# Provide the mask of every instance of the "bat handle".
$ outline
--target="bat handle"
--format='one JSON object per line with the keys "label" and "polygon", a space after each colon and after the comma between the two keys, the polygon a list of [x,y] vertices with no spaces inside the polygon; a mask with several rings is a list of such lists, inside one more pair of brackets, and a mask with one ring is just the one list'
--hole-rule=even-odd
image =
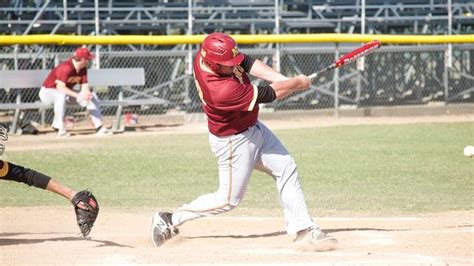
{"label": "bat handle", "polygon": [[330,65],[319,71],[312,74],[307,77],[311,80],[312,80],[318,76],[320,74],[327,71],[337,67],[336,63],[334,63]]}
{"label": "bat handle", "polygon": [[309,79],[311,80],[317,77],[318,73],[317,71],[316,73],[314,73],[308,76]]}

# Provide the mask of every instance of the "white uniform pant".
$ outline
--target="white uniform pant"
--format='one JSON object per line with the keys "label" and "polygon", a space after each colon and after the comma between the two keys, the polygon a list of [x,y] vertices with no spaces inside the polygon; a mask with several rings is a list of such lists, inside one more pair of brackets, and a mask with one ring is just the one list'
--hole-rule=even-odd
{"label": "white uniform pant", "polygon": [[308,212],[303,193],[299,180],[295,162],[276,136],[260,121],[245,132],[231,136],[219,137],[209,133],[209,140],[212,150],[218,159],[219,175],[219,187],[216,192],[200,196],[190,203],[184,205],[173,213],[172,219],[173,225],[179,225],[187,221],[206,216],[216,215],[230,210],[237,206],[243,198],[252,172],[254,168],[266,172],[275,179],[280,198],[280,202],[287,222],[286,230],[288,234],[294,234],[299,231],[315,225]]}
{"label": "white uniform pant", "polygon": [[[51,89],[42,87],[39,92],[39,96],[42,102],[48,104],[54,104],[54,117],[53,121],[52,126],[57,129],[64,129],[64,120],[66,108],[66,104],[71,103],[77,103],[76,98],[68,95],[56,89]],[[95,128],[102,126],[102,119],[101,110],[99,105],[99,101],[97,95],[93,92],[93,97],[89,103],[86,107],[90,114],[93,123]]]}

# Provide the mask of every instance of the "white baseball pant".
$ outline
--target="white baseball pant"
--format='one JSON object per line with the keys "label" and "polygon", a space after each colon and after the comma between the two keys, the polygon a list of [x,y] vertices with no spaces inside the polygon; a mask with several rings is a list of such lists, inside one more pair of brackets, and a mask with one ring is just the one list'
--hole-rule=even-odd
{"label": "white baseball pant", "polygon": [[243,133],[224,137],[218,137],[209,133],[209,142],[212,150],[218,159],[219,177],[219,187],[216,192],[200,196],[190,203],[184,205],[173,213],[172,219],[173,225],[179,225],[187,221],[207,216],[216,215],[230,210],[236,207],[243,198],[252,172],[254,168],[266,172],[275,179],[280,198],[280,202],[287,222],[286,228],[287,234],[295,234],[299,231],[315,225],[308,212],[303,193],[299,180],[295,162],[276,136],[262,123],[258,122]]}
{"label": "white baseball pant", "polygon": [[[52,126],[57,129],[64,129],[64,120],[66,108],[66,103],[77,103],[76,98],[68,95],[56,89],[51,89],[42,87],[39,92],[39,96],[42,102],[48,104],[54,104],[54,117],[53,121]],[[101,111],[98,98],[95,92],[89,104],[86,107],[90,114],[93,123],[95,128],[102,126],[102,118]]]}

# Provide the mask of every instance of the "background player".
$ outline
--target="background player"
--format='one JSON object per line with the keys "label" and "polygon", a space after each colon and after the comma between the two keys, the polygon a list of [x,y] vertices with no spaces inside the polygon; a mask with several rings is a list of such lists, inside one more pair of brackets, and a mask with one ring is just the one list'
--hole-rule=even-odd
{"label": "background player", "polygon": [[[91,116],[97,135],[107,135],[112,133],[103,126],[101,111],[98,98],[96,94],[92,93],[88,83],[87,72],[88,63],[95,57],[86,47],[81,47],[75,50],[73,57],[55,67],[49,74],[44,82],[39,94],[41,101],[48,104],[54,104],[54,117],[52,126],[58,133],[58,137],[62,137],[69,136],[65,129],[64,120],[66,107],[66,103],[78,103],[82,106],[87,108]],[[73,89],[76,84],[80,84],[80,93]]]}
{"label": "background player", "polygon": [[[238,52],[235,41],[228,35],[221,33],[214,33],[207,36],[194,60],[193,66],[196,85],[202,101],[202,107],[208,118],[209,140],[211,148],[218,159],[219,173],[219,187],[216,192],[201,196],[172,213],[162,212],[153,214],[151,235],[154,246],[159,246],[178,233],[177,226],[191,220],[206,216],[215,215],[228,211],[236,207],[243,198],[252,172],[254,168],[266,172],[275,179],[287,223],[286,232],[291,235],[296,235],[295,242],[297,246],[309,250],[321,251],[334,249],[338,243],[336,239],[323,233],[309,215],[294,160],[276,136],[262,123],[258,121],[259,103],[266,103],[283,98],[296,91],[309,89],[310,81],[307,76],[301,75],[289,79],[263,63]],[[270,82],[270,85],[260,86],[251,85],[247,73]]]}
{"label": "background player", "polygon": [[93,195],[88,191],[82,190],[84,191],[77,192],[65,186],[48,176],[33,170],[1,160],[0,161],[0,179],[14,181],[23,183],[59,194],[69,200],[74,206],[78,225],[84,237],[88,235],[97,217],[99,209],[97,201]]}

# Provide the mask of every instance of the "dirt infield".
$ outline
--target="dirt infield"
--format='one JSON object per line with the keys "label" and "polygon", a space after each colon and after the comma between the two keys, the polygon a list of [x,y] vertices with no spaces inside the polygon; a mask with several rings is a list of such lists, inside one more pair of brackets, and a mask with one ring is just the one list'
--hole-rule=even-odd
{"label": "dirt infield", "polygon": [[0,245],[2,265],[27,264],[122,264],[221,264],[225,263],[236,264],[266,263],[271,264],[373,264],[379,265],[396,264],[429,264],[433,265],[456,264],[474,265],[473,252],[473,211],[450,212],[415,216],[397,217],[349,216],[341,217],[329,216],[316,218],[320,225],[340,240],[340,247],[335,251],[320,253],[296,251],[292,243],[292,238],[283,231],[284,221],[281,217],[239,216],[223,216],[192,221],[182,226],[179,237],[159,248],[153,248],[149,236],[149,230],[152,211],[125,211],[107,209],[103,210],[89,238],[84,239],[78,235],[72,208],[47,208],[43,207],[11,208],[0,208]]}

